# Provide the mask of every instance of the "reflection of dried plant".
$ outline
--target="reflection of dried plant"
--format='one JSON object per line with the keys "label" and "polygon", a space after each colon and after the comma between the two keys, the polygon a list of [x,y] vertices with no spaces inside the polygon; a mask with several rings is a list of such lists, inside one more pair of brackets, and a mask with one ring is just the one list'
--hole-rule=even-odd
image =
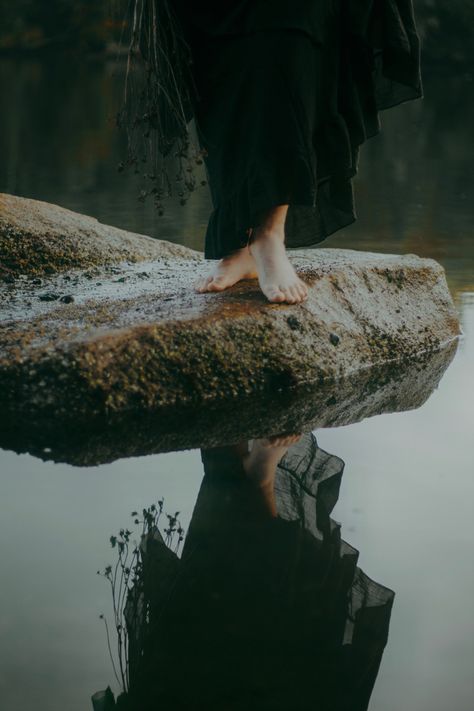
{"label": "reflection of dried plant", "polygon": [[[110,639],[109,627],[104,615],[99,616],[104,620],[108,647],[114,673],[118,683],[124,692],[129,690],[130,676],[129,644],[138,644],[143,636],[149,616],[149,599],[145,592],[149,585],[143,563],[143,558],[148,541],[159,539],[176,555],[184,538],[184,531],[178,519],[179,511],[173,515],[165,514],[167,522],[161,532],[158,525],[163,513],[164,500],[160,499],[157,503],[142,511],[141,517],[135,510],[131,515],[136,525],[141,525],[141,543],[129,541],[133,531],[121,528],[118,535],[110,537],[111,546],[117,550],[118,558],[115,564],[106,566],[103,572],[96,571],[108,580],[111,586],[114,620],[117,639],[117,665],[115,662]],[[133,629],[134,640],[130,640],[130,629]]]}
{"label": "reflection of dried plant", "polygon": [[163,198],[173,195],[173,182],[181,204],[185,204],[190,194],[196,188],[195,165],[202,165],[204,152],[191,138],[188,125],[193,115],[192,102],[197,93],[191,69],[192,60],[190,48],[184,39],[183,32],[169,0],[129,0],[126,26],[130,29],[124,100],[123,106],[117,116],[117,124],[126,130],[128,141],[128,158],[119,165],[119,172],[129,165],[139,174],[143,163],[143,175],[151,185],[140,192],[139,199],[144,201],[148,194],[152,196],[159,215],[163,214]]}

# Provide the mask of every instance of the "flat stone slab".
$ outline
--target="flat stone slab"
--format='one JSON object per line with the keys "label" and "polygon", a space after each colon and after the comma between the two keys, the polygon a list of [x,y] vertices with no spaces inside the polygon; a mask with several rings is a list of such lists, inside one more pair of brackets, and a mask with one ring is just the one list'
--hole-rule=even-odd
{"label": "flat stone slab", "polygon": [[[294,250],[289,255],[300,277],[308,284],[309,298],[299,305],[269,304],[254,279],[243,281],[222,293],[198,294],[191,286],[209,267],[200,253],[166,242],[109,228],[89,218],[42,203],[35,214],[41,214],[37,240],[29,200],[24,200],[25,225],[22,221],[22,198],[9,198],[4,212],[0,199],[0,254],[12,254],[11,199],[15,204],[15,233],[17,241],[27,240],[21,261],[10,256],[6,278],[0,288],[0,405],[3,411],[26,417],[92,417],[124,412],[163,411],[178,407],[220,403],[304,385],[333,382],[363,370],[395,362],[407,362],[442,348],[462,333],[441,264],[412,254],[392,255],[337,249]],[[40,270],[42,262],[37,253],[57,254],[60,247],[63,258],[58,265],[48,256],[48,270]],[[94,255],[93,265],[80,245],[83,234]],[[27,257],[33,251],[31,270]]]}

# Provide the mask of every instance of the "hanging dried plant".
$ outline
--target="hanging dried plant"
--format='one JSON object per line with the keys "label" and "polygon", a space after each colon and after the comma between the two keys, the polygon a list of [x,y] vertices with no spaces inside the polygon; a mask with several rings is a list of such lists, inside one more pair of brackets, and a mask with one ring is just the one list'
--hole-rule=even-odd
{"label": "hanging dried plant", "polygon": [[[119,171],[130,165],[136,174],[141,174],[146,180],[146,187],[140,191],[139,199],[143,201],[151,194],[160,216],[164,211],[163,199],[176,195],[183,206],[197,186],[196,165],[202,165],[205,152],[191,135],[190,124],[193,117],[193,102],[197,95],[197,89],[193,80],[191,51],[169,0],[130,0],[125,27],[129,32],[129,39],[123,104],[117,115],[117,124],[127,132],[127,157],[119,166]],[[199,180],[199,184],[206,184],[206,180]]]}

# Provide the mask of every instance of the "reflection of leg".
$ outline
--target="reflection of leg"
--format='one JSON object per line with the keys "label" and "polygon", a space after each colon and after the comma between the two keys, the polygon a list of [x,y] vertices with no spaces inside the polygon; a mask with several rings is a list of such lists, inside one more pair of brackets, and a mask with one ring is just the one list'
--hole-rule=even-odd
{"label": "reflection of leg", "polygon": [[260,287],[267,298],[272,302],[282,302],[297,303],[303,301],[307,298],[307,288],[305,284],[297,275],[287,255],[285,248],[285,232],[284,227],[286,215],[289,205],[278,205],[268,212],[264,221],[251,232],[249,250],[255,260]]}
{"label": "reflection of leg", "polygon": [[266,508],[270,512],[272,516],[276,516],[277,512],[274,491],[274,481],[277,465],[290,446],[300,439],[301,434],[275,437],[254,440],[251,450],[242,457],[242,465],[247,475],[261,492]]}

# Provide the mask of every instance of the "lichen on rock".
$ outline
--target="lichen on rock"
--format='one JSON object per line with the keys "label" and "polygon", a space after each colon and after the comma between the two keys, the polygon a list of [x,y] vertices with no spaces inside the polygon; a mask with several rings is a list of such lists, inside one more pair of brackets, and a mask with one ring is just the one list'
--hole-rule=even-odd
{"label": "lichen on rock", "polygon": [[335,382],[354,373],[393,362],[408,363],[455,340],[462,332],[442,266],[433,259],[328,248],[290,251],[290,259],[308,287],[308,300],[298,305],[268,303],[255,280],[245,280],[220,293],[196,293],[192,285],[208,268],[202,254],[178,245],[110,227],[62,208],[10,196],[0,197],[0,237],[1,273],[10,277],[0,284],[0,409],[24,417],[100,416],[112,413],[164,411],[173,407],[222,403],[310,384]]}

